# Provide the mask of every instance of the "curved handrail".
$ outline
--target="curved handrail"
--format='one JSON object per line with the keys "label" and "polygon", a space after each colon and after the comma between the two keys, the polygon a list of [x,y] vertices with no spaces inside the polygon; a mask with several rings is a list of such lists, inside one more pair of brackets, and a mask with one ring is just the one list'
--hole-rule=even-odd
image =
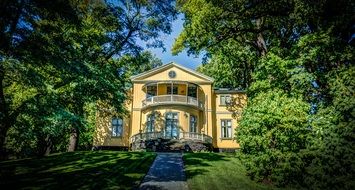
{"label": "curved handrail", "polygon": [[132,143],[143,140],[149,140],[161,138],[164,139],[170,139],[187,140],[191,140],[200,141],[208,143],[212,143],[212,137],[209,136],[205,134],[192,132],[181,132],[180,131],[179,136],[174,136],[166,135],[163,130],[160,132],[152,132],[138,133],[134,135],[130,138]]}
{"label": "curved handrail", "polygon": [[196,98],[195,97],[180,95],[158,95],[160,96],[155,96],[149,97],[142,101],[142,106],[143,108],[148,106],[153,105],[168,103],[173,103],[189,105],[195,106],[200,109],[204,109],[204,104]]}

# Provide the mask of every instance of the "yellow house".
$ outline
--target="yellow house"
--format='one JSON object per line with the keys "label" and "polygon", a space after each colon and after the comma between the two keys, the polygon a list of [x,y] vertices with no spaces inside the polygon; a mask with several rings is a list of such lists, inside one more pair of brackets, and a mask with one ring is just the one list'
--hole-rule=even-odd
{"label": "yellow house", "polygon": [[130,94],[131,97],[127,103],[127,109],[130,113],[125,115],[115,114],[109,109],[101,109],[97,114],[97,122],[96,131],[94,139],[94,146],[98,148],[123,148],[136,150],[147,148],[154,150],[173,149],[183,149],[202,150],[206,149],[223,150],[232,150],[240,147],[234,138],[235,128],[238,127],[238,114],[233,114],[230,110],[231,108],[238,111],[246,102],[246,96],[243,91],[227,89],[214,89],[212,86],[214,79],[190,69],[184,67],[175,63],[170,63],[131,77],[133,85]]}

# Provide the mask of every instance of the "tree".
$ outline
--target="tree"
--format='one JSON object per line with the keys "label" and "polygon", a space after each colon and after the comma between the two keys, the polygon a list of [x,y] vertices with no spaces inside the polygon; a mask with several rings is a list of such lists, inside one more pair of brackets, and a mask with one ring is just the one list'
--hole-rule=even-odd
{"label": "tree", "polygon": [[203,64],[197,68],[198,71],[214,78],[215,80],[214,86],[219,87],[236,88],[245,89],[251,84],[252,78],[251,74],[255,66],[257,61],[253,51],[247,48],[239,46],[238,43],[233,40],[231,40],[222,47],[212,53],[211,58],[208,63]]}
{"label": "tree", "polygon": [[[117,59],[126,54],[137,55],[141,52],[141,47],[135,43],[137,39],[150,42],[151,46],[162,47],[162,43],[158,38],[160,32],[169,33],[171,30],[170,23],[175,17],[175,10],[172,2],[163,2],[158,1],[153,3],[144,1],[118,2],[114,4],[99,1],[89,2],[81,2],[71,1],[65,2],[43,3],[39,1],[21,1],[9,2],[5,1],[2,7],[8,14],[2,14],[1,35],[6,37],[1,46],[1,83],[0,98],[1,107],[0,146],[3,150],[7,131],[16,124],[18,116],[22,113],[28,112],[37,100],[46,98],[52,94],[56,97],[52,105],[48,104],[42,105],[53,106],[65,111],[57,113],[67,113],[79,118],[83,118],[83,107],[88,103],[98,100],[104,100],[112,103],[118,111],[123,110],[122,104],[125,98],[124,89],[128,79],[119,75],[118,72],[122,66]],[[31,87],[29,92],[19,101],[15,98],[20,90],[5,93],[8,86],[17,85],[10,79],[17,75],[20,83],[27,87]],[[74,150],[78,143],[77,139],[82,123],[77,120],[72,120],[71,127],[72,134],[69,149]]]}
{"label": "tree", "polygon": [[281,91],[272,90],[260,93],[250,101],[248,102],[249,106],[243,111],[241,123],[237,131],[237,139],[240,144],[242,154],[241,158],[246,166],[248,171],[252,178],[261,181],[270,182],[281,186],[286,184],[295,183],[303,180],[303,164],[299,152],[306,147],[308,128],[308,119],[309,105],[300,99],[291,97]]}
{"label": "tree", "polygon": [[[343,66],[337,70],[332,71],[325,77],[330,78],[330,93],[332,97],[331,104],[328,106],[322,105],[314,116],[312,122],[313,122],[312,126],[314,127],[313,134],[314,135],[313,142],[309,144],[308,151],[306,156],[312,158],[312,161],[307,168],[307,173],[311,175],[306,179],[306,184],[320,189],[337,189],[340,185],[345,189],[353,189],[355,186],[353,178],[355,175],[355,160],[354,162],[355,138],[354,134],[355,128],[355,100],[352,94],[354,94],[354,87],[355,69],[353,65],[351,66]],[[313,183],[318,180],[318,183]]]}
{"label": "tree", "polygon": [[[355,184],[348,182],[353,175],[352,163],[348,158],[354,157],[352,138],[354,134],[352,127],[352,100],[345,98],[350,104],[341,112],[335,103],[340,94],[351,94],[352,85],[349,81],[353,79],[351,66],[354,61],[353,50],[353,15],[354,2],[346,0],[336,1],[327,0],[315,1],[294,0],[290,1],[221,1],[198,0],[194,1],[179,1],[179,10],[185,14],[184,29],[173,46],[173,51],[177,53],[186,48],[189,53],[198,54],[204,51],[211,60],[201,68],[203,72],[214,75],[225,74],[227,78],[217,77],[217,84],[234,86],[241,83],[233,80],[247,81],[248,104],[242,114],[241,123],[236,132],[238,141],[241,146],[241,157],[246,165],[250,175],[260,180],[265,180],[282,186],[292,184],[314,188],[328,188],[345,187],[352,190]],[[344,89],[335,92],[332,88],[337,80],[337,86]],[[233,71],[217,71],[217,68],[228,68]],[[349,80],[344,78],[339,72],[349,74]],[[237,55],[245,55],[243,59],[235,58]],[[243,63],[249,63],[249,67],[243,67]],[[319,135],[319,130],[326,135]],[[288,115],[283,113],[293,112]]]}

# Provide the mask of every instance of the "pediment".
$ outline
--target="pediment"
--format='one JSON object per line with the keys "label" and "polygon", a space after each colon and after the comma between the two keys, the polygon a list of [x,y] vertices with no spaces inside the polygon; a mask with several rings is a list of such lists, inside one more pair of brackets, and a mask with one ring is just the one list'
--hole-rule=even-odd
{"label": "pediment", "polygon": [[198,72],[182,66],[172,62],[173,63],[166,64],[156,68],[137,75],[131,77],[132,82],[155,81],[186,81],[198,83],[211,83],[215,80],[214,79]]}

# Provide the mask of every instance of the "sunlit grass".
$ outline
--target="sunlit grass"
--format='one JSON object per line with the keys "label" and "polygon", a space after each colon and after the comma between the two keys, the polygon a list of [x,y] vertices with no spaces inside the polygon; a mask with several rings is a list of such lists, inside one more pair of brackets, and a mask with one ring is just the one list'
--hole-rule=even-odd
{"label": "sunlit grass", "polygon": [[234,154],[227,154],[205,153],[190,153],[184,155],[185,168],[187,179],[190,190],[227,190],[231,189],[236,190],[243,190],[268,189],[275,189],[275,187],[264,185],[251,180],[246,174],[245,169],[240,161],[236,158]]}
{"label": "sunlit grass", "polygon": [[78,152],[57,154],[38,159],[28,159],[0,162],[0,187],[12,187],[9,189],[131,189],[138,186],[140,182],[149,169],[155,157],[155,153],[133,152],[99,151],[93,152]]}

